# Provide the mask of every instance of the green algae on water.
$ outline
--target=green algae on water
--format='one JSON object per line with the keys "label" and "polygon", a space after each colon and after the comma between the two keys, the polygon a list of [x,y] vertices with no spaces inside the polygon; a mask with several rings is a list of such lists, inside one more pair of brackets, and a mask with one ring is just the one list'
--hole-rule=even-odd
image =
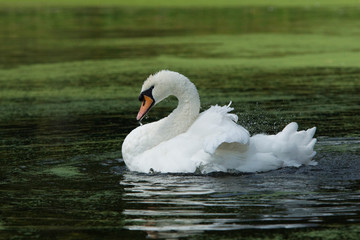
{"label": "green algae on water", "polygon": [[53,174],[57,176],[67,178],[78,177],[82,175],[76,167],[70,166],[57,166],[45,171],[46,172]]}

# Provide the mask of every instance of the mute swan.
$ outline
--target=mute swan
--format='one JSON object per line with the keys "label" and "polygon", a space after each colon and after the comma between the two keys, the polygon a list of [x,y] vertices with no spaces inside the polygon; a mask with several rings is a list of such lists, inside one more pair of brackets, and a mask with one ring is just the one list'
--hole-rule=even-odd
{"label": "mute swan", "polygon": [[316,128],[314,127],[305,131],[297,131],[298,125],[294,122],[287,125],[282,131],[275,135],[269,135],[259,134],[251,137],[246,129],[236,123],[239,118],[234,114],[228,113],[234,109],[229,106],[212,106],[207,110],[199,114],[200,104],[199,96],[195,85],[186,77],[178,73],[166,70],[162,70],[154,75],[150,75],[142,87],[139,99],[142,103],[136,119],[140,122],[153,106],[172,94],[178,98],[178,106],[170,115],[158,121],[139,126],[128,134],[123,143],[122,148],[123,159],[129,170],[148,173],[153,171],[165,173],[170,172],[180,172],[193,173],[197,171],[204,173],[219,171],[263,172],[289,166],[294,166],[298,167],[304,164],[316,164],[312,159],[316,153],[313,149],[316,142],[314,135]]}

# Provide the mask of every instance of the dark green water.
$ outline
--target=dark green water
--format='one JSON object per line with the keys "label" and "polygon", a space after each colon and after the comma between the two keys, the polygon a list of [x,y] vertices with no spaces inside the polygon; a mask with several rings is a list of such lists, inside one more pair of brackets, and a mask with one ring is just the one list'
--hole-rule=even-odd
{"label": "dark green water", "polygon": [[[350,55],[360,50],[354,42],[344,54],[344,63],[337,66],[312,62],[319,50],[310,48],[316,38],[359,39],[359,9],[292,8],[288,9],[256,8],[224,9],[82,9],[50,8],[46,9],[0,9],[0,110],[0,239],[105,239],[180,238],[214,239],[225,238],[329,239],[357,239],[360,233],[360,158],[359,117],[360,65],[346,62]],[[151,73],[167,66],[190,76],[198,86],[204,108],[212,104],[226,104],[232,99],[241,123],[253,133],[277,133],[288,121],[297,121],[301,128],[317,126],[316,166],[307,166],[254,174],[230,174],[220,173],[209,175],[156,174],[152,175],[129,172],[121,159],[121,145],[124,138],[137,124],[134,119],[138,108],[137,96],[142,81]],[[234,36],[247,36],[255,33],[271,39],[288,34],[281,40],[280,49],[269,53],[267,49],[256,50],[249,42],[249,51],[240,56],[225,52],[211,53],[210,49],[228,44],[234,44],[237,40],[225,40]],[[293,66],[280,62],[276,68],[266,60],[297,56],[303,54],[311,66],[300,61]],[[152,121],[167,115],[174,105],[173,100],[153,109],[147,121]],[[322,50],[331,56],[339,57],[335,39]],[[307,33],[312,36],[304,45],[294,45],[292,36],[304,37]],[[239,66],[240,59],[255,59],[255,68]],[[192,37],[205,38],[209,35],[216,36],[201,43],[192,44]],[[231,61],[216,67],[205,59],[222,62]]]}

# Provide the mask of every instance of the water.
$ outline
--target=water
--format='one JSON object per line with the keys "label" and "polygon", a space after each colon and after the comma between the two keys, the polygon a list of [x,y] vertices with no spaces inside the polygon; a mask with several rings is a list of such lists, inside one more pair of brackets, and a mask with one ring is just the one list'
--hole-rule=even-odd
{"label": "water", "polygon": [[286,231],[351,225],[360,223],[360,195],[359,138],[344,138],[320,137],[316,149],[319,153],[315,158],[318,166],[306,166],[299,168],[286,168],[265,173],[247,174],[235,174],[217,173],[208,175],[186,174],[144,174],[129,172],[121,159],[117,158],[120,154],[120,143],[125,134],[118,134],[124,121],[118,116],[85,116],[80,119],[70,121],[62,120],[61,127],[56,121],[42,122],[15,122],[11,126],[2,127],[2,136],[6,141],[0,149],[2,158],[1,179],[1,233],[3,237],[15,236],[28,239],[35,238],[47,238],[53,234],[65,238],[77,236],[83,238],[114,237],[118,236],[144,238],[174,238],[231,233],[231,237],[242,236],[252,236],[251,230],[263,234],[271,234],[275,231]]}
{"label": "water", "polygon": [[[359,80],[359,65],[346,62],[358,50],[359,18],[358,9],[287,8],[271,9],[261,7],[232,9],[146,9],[88,8],[76,9],[60,8],[0,9],[0,111],[0,239],[92,239],[195,238],[199,239],[274,238],[282,239],[335,238],[357,239],[360,232],[360,195]],[[198,86],[204,109],[213,104],[227,104],[231,99],[242,124],[253,133],[263,132],[270,133],[277,132],[292,120],[298,121],[302,129],[316,125],[318,142],[315,147],[317,166],[306,166],[253,174],[214,173],[209,175],[187,174],[144,174],[129,172],[121,158],[121,145],[124,137],[139,124],[134,120],[138,107],[137,95],[143,79],[152,72],[169,66],[192,77]],[[150,122],[167,115],[175,105],[172,100],[153,109],[145,121]],[[239,56],[233,49],[239,40],[246,45]],[[333,52],[344,52],[339,65],[331,65],[331,61],[340,57]],[[318,65],[316,57],[328,54],[323,60],[330,65]],[[255,60],[254,66],[243,67],[244,62]],[[345,47],[336,45],[340,40],[346,41]],[[297,59],[298,55],[305,56],[304,63]],[[297,60],[299,65],[286,65]],[[302,40],[293,45],[299,35]],[[279,67],[274,67],[271,62],[279,63]],[[250,44],[262,39],[258,45]],[[150,21],[143,21],[145,15]]]}
{"label": "water", "polygon": [[[128,172],[124,173],[124,179],[119,183],[125,188],[124,198],[127,202],[124,211],[126,217],[125,228],[132,230],[142,230],[147,232],[148,237],[165,238],[190,236],[208,231],[238,231],[246,229],[254,230],[304,228],[310,228],[338,224],[349,224],[359,223],[360,203],[358,154],[347,153],[325,153],[318,156],[318,165],[299,168],[287,168],[266,173],[240,175],[214,174],[210,176],[161,174],[152,176]],[[347,144],[358,149],[359,138],[341,142],[328,139],[318,145],[322,145],[329,141],[337,145]]]}
{"label": "water", "polygon": [[[147,176],[131,173],[124,174],[124,178],[121,182],[125,189],[124,199],[128,202],[125,207],[124,213],[126,217],[125,228],[133,230],[141,230],[146,231],[149,237],[159,237],[164,238],[184,236],[188,236],[206,231],[236,231],[246,229],[281,229],[317,227],[329,224],[342,224],[359,222],[360,200],[358,175],[353,173],[357,157],[349,155],[347,159],[349,162],[344,166],[335,166],[343,170],[335,172],[336,176],[329,177],[329,169],[335,169],[333,165],[318,167],[306,167],[298,169],[285,169],[267,173],[229,176],[225,174],[210,176],[177,175],[173,176],[165,175]],[[341,156],[334,159],[341,160]],[[322,165],[327,163],[323,160]]]}

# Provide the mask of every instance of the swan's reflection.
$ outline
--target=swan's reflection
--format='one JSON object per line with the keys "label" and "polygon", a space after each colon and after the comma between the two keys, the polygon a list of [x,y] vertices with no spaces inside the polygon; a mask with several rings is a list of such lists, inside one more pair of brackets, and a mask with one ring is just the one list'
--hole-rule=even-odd
{"label": "swan's reflection", "polygon": [[[124,175],[124,179],[121,183],[125,188],[126,193],[124,197],[128,204],[124,214],[128,216],[127,228],[133,230],[145,230],[150,238],[167,238],[182,237],[202,232],[204,230],[213,229],[226,230],[232,227],[232,224],[236,222],[237,213],[227,212],[208,212],[205,207],[220,205],[216,201],[212,196],[217,190],[210,178],[199,178],[195,176],[154,175],[150,176],[140,175],[128,172]],[[233,200],[224,198],[221,205],[226,206],[230,206],[234,204]],[[219,186],[218,182],[215,186]]]}
{"label": "swan's reflection", "polygon": [[[252,176],[255,181],[249,181],[246,176],[228,176],[216,177],[189,175],[170,175],[162,174],[149,175],[126,172],[121,183],[125,190],[124,199],[127,203],[124,212],[127,220],[125,227],[131,230],[145,230],[150,238],[173,238],[184,237],[210,230],[222,231],[255,228],[283,228],[311,226],[315,224],[287,214],[289,210],[278,197],[273,197],[276,187],[284,187],[271,183],[266,183],[262,180],[258,181]],[[288,206],[293,206],[300,203],[295,199],[293,203],[289,202]],[[286,194],[292,195],[288,191]]]}

